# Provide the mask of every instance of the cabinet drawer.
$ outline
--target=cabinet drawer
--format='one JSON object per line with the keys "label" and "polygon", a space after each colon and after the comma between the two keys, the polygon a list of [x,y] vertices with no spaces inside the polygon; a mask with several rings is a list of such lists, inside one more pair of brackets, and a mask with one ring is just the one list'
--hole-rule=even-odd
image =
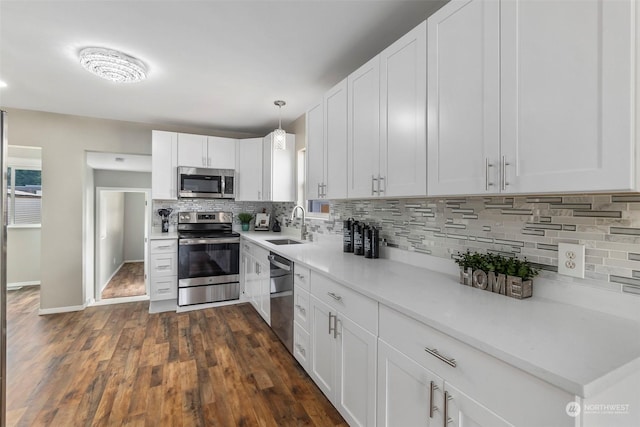
{"label": "cabinet drawer", "polygon": [[165,277],[160,277],[151,279],[150,284],[150,298],[152,301],[170,299],[177,299],[177,276],[167,276]]}
{"label": "cabinet drawer", "polygon": [[177,239],[162,239],[160,240],[150,240],[150,253],[152,254],[175,253],[177,250]]}
{"label": "cabinet drawer", "polygon": [[298,264],[294,264],[294,283],[307,291],[309,291],[310,270],[309,269]]}
{"label": "cabinet drawer", "polygon": [[[475,399],[499,415],[515,425],[564,425],[567,418],[565,410],[566,403],[575,399],[571,395],[529,374],[418,321],[380,304],[380,339],[388,343],[407,356]],[[427,348],[438,352],[443,359],[453,360],[455,367],[427,352]],[[540,410],[541,406],[545,408],[544,415]]]}
{"label": "cabinet drawer", "polygon": [[309,361],[308,363],[309,352],[310,336],[308,332],[296,322],[294,322],[294,330],[293,353],[296,359],[304,369],[308,372],[309,370]]}
{"label": "cabinet drawer", "polygon": [[254,243],[250,242],[243,238],[241,246],[241,251],[245,252],[250,254],[262,262],[266,262],[267,258],[265,258],[269,255],[269,251]]}
{"label": "cabinet drawer", "polygon": [[294,287],[294,321],[300,324],[305,330],[309,331],[309,293],[303,289],[299,285],[295,284]]}
{"label": "cabinet drawer", "polygon": [[378,330],[378,303],[375,301],[361,294],[335,282],[316,272],[311,272],[310,289],[312,294],[320,300],[348,317],[361,326],[376,335]]}
{"label": "cabinet drawer", "polygon": [[170,254],[153,254],[150,258],[150,272],[151,278],[165,276],[177,276],[177,255],[175,252]]}

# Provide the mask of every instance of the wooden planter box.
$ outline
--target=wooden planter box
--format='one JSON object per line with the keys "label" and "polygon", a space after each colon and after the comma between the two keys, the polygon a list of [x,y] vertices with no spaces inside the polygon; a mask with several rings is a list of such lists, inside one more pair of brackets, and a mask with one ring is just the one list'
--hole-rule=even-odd
{"label": "wooden planter box", "polygon": [[532,296],[532,280],[523,281],[521,277],[510,276],[502,274],[496,274],[493,272],[486,272],[482,270],[473,270],[470,268],[466,269],[460,268],[460,282],[461,284],[497,293],[518,299],[524,299]]}

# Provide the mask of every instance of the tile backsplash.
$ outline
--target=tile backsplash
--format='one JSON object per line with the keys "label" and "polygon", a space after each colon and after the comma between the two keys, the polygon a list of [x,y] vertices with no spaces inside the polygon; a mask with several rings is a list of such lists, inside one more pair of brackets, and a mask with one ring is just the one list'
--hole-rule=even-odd
{"label": "tile backsplash", "polygon": [[153,200],[152,228],[157,229],[161,229],[161,218],[157,213],[157,209],[166,208],[174,209],[169,218],[170,226],[175,229],[178,219],[177,215],[179,211],[219,211],[232,212],[234,216],[234,223],[240,224],[236,217],[239,212],[248,212],[253,214],[261,212],[265,209],[268,214],[272,211],[272,202],[237,202],[233,200],[217,199],[182,199],[180,200]]}
{"label": "tile backsplash", "polygon": [[[640,295],[640,194],[622,195],[523,196],[509,197],[477,197],[331,201],[329,219],[308,219],[310,232],[325,234],[342,233],[342,220],[352,217],[380,228],[380,235],[390,246],[440,257],[449,258],[467,250],[498,253],[526,258],[542,270],[557,272],[558,242],[582,244],[586,245],[586,279],[593,284]],[[287,218],[293,207],[292,203],[273,203],[272,212],[276,218]]]}

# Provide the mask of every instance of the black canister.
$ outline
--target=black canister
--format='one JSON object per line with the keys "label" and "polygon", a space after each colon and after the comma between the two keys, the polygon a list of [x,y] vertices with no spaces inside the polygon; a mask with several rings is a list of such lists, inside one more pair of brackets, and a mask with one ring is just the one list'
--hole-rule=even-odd
{"label": "black canister", "polygon": [[370,229],[371,239],[371,254],[372,254],[371,258],[375,259],[379,258],[379,247],[380,243],[379,230],[376,228],[372,226]]}
{"label": "black canister", "polygon": [[363,243],[364,249],[364,257],[367,258],[371,258],[373,257],[372,246],[372,235],[373,227],[366,227],[364,230],[363,234],[364,244]]}
{"label": "black canister", "polygon": [[353,217],[343,221],[343,252],[347,252],[352,253],[354,250],[354,239],[352,227],[354,222]]}
{"label": "black canister", "polygon": [[366,224],[355,221],[353,224],[353,233],[354,243],[353,247],[354,251],[353,251],[355,255],[364,255],[364,250],[363,233],[365,225]]}

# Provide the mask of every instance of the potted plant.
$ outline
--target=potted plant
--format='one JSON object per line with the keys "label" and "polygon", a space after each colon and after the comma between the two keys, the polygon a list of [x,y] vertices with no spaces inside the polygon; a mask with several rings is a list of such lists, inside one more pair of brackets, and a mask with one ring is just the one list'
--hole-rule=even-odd
{"label": "potted plant", "polygon": [[460,252],[454,261],[461,267],[460,278],[460,283],[501,294],[520,299],[532,296],[532,279],[539,273],[526,258],[522,260],[514,257],[507,257],[497,254],[484,254],[467,252],[462,254]]}
{"label": "potted plant", "polygon": [[243,212],[237,215],[238,220],[241,222],[242,230],[243,231],[248,231],[250,227],[250,223],[253,218],[253,216],[251,213]]}

